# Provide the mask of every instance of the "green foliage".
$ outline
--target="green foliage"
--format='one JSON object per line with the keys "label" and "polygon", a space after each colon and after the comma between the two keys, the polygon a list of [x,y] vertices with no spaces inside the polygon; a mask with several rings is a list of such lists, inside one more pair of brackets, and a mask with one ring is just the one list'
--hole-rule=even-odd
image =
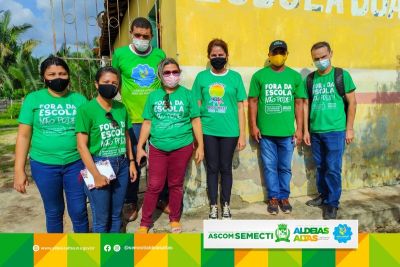
{"label": "green foliage", "polygon": [[0,12],[0,98],[17,99],[22,97],[24,92],[28,92],[33,89],[37,88],[39,82],[38,67],[39,60],[31,56],[33,50],[39,43],[39,41],[31,39],[23,42],[20,41],[20,36],[28,30],[32,28],[32,25],[26,23],[21,25],[11,25],[11,12],[7,10],[7,11]]}
{"label": "green foliage", "polygon": [[[20,41],[20,35],[33,27],[29,24],[17,25],[11,25],[11,11],[0,11],[0,98],[15,99],[20,99],[30,92],[44,86],[39,71],[39,67],[40,59],[33,57],[32,54],[33,49],[39,44],[39,41],[31,39],[23,42]],[[99,61],[95,60],[95,56],[89,44],[79,43],[75,51],[71,51],[72,49],[64,44],[57,53],[56,55],[65,59],[70,69],[70,90],[76,91],[81,93],[90,99],[94,96],[96,90],[94,86],[94,80],[95,74],[99,67]]]}
{"label": "green foliage", "polygon": [[74,91],[79,92],[85,96],[89,99],[92,99],[95,94],[96,90],[94,85],[95,79],[95,75],[99,67],[98,61],[93,60],[95,57],[90,47],[86,44],[81,43],[77,45],[80,50],[73,52],[71,48],[63,45],[56,55],[65,59],[70,69],[70,83],[69,88]]}
{"label": "green foliage", "polygon": [[21,108],[22,104],[19,102],[15,102],[7,108],[4,112],[0,113],[0,119],[11,120],[18,118]]}
{"label": "green foliage", "polygon": [[16,127],[18,126],[18,122],[17,119],[7,119],[1,118],[1,115],[0,118],[0,128]]}
{"label": "green foliage", "polygon": [[13,119],[18,118],[21,108],[21,103],[14,103],[8,107],[5,113],[10,119]]}

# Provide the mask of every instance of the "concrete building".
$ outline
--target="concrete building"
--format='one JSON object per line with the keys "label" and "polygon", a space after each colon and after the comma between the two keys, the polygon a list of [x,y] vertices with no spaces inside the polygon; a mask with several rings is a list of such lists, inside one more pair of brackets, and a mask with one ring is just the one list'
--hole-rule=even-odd
{"label": "concrete building", "polygon": [[[216,37],[224,39],[229,45],[229,66],[242,74],[247,91],[252,74],[264,65],[267,58],[269,43],[276,39],[283,39],[288,43],[289,53],[287,64],[305,74],[314,69],[310,54],[311,44],[324,40],[330,43],[334,51],[333,65],[347,69],[352,76],[357,87],[356,93],[358,104],[355,125],[355,142],[346,147],[343,166],[343,190],[399,184],[400,178],[400,140],[399,136],[400,98],[400,1],[392,0],[262,0],[159,0],[127,0],[109,1],[108,12],[118,14],[121,21],[114,29],[114,37],[109,40],[103,37],[102,43],[110,42],[112,49],[130,43],[129,24],[137,16],[148,17],[153,20],[157,36],[153,41],[153,45],[159,45],[169,57],[176,58],[183,68],[183,84],[190,89],[197,73],[207,67],[206,47],[209,41]],[[264,200],[265,192],[259,167],[258,146],[248,137],[248,144],[245,150],[235,154],[234,163],[234,179],[233,194],[238,195],[245,201],[251,202]],[[292,196],[302,196],[316,193],[315,180],[315,171],[309,148],[302,146],[295,149],[293,161]],[[186,184],[185,207],[189,209],[208,204],[206,190],[205,170],[203,166],[198,167],[193,162],[188,170]],[[113,52],[103,46],[101,54],[107,56]],[[121,10],[117,11],[117,1]]]}

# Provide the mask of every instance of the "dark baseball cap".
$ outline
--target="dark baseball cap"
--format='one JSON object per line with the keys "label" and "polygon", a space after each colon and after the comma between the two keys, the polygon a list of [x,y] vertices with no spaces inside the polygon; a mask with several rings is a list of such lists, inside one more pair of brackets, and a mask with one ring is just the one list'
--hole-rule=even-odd
{"label": "dark baseball cap", "polygon": [[282,40],[276,40],[272,42],[269,47],[269,52],[271,52],[276,49],[279,48],[281,48],[287,51],[287,46],[286,42],[285,42]]}

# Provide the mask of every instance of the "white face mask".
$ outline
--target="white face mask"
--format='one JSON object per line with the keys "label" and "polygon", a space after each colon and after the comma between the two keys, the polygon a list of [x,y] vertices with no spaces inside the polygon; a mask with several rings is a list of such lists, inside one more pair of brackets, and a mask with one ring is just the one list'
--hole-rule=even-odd
{"label": "white face mask", "polygon": [[139,52],[143,52],[147,51],[150,45],[150,40],[141,39],[133,38],[133,42],[132,42],[135,47]]}
{"label": "white face mask", "polygon": [[315,65],[317,69],[321,71],[324,71],[330,66],[331,62],[330,64],[330,60],[329,58],[327,59],[323,59],[315,61],[314,62]]}
{"label": "white face mask", "polygon": [[163,83],[166,87],[170,88],[174,88],[179,84],[180,80],[180,76],[176,76],[172,74],[168,76],[163,76]]}

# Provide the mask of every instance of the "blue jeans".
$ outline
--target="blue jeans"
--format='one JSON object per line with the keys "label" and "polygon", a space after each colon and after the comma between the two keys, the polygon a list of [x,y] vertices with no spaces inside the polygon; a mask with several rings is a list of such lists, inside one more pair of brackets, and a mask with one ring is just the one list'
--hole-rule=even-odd
{"label": "blue jeans", "polygon": [[[137,203],[138,199],[138,193],[141,170],[137,164],[136,162],[135,164],[138,174],[137,173],[137,178],[134,183],[129,182],[127,188],[125,203]],[[141,129],[142,125],[141,123],[136,123],[132,124],[132,128],[129,129],[129,135],[130,137],[133,154],[136,155],[137,150],[137,146]]]}
{"label": "blue jeans", "polygon": [[115,233],[119,233],[122,224],[121,215],[128,183],[129,179],[129,166],[128,159],[124,156],[120,156],[116,157],[94,157],[94,161],[96,162],[100,160],[109,160],[112,166],[117,178],[111,181],[109,185],[98,189],[95,188],[90,191],[85,185],[85,191],[89,199],[91,207],[93,220],[93,232],[98,233],[110,232]]}
{"label": "blue jeans", "polygon": [[291,164],[294,147],[293,137],[279,137],[263,136],[260,142],[261,157],[263,165],[263,174],[268,196],[268,199],[276,198],[279,199],[285,199],[289,198],[290,191],[291,169]]}
{"label": "blue jeans", "polygon": [[341,177],[342,163],[342,159],[345,147],[345,131],[338,131],[340,132],[317,133],[311,133],[311,146],[313,157],[317,167],[316,182],[318,191],[324,200],[324,204],[331,206],[338,207],[342,189]]}
{"label": "blue jeans", "polygon": [[[133,203],[137,204],[138,200],[138,196],[139,184],[141,172],[141,167],[140,169],[136,162],[135,165],[138,173],[137,175],[137,179],[132,183],[129,182],[128,185],[126,195],[125,203]],[[135,156],[137,151],[137,146],[141,129],[142,125],[141,123],[135,123],[131,125],[133,126],[129,130],[129,135],[131,140],[132,150]],[[161,193],[159,199],[166,201],[168,201],[168,189],[167,182],[164,188],[164,189]]]}
{"label": "blue jeans", "polygon": [[32,159],[30,159],[30,163],[32,176],[38,188],[42,198],[44,206],[46,218],[46,227],[48,233],[63,233],[63,217],[65,208],[64,197],[64,191],[65,191],[68,213],[72,221],[74,233],[88,233],[88,220],[86,202],[86,196],[84,192],[85,185],[80,175],[80,171],[84,168],[82,161],[80,160],[64,165],[51,165],[42,163]]}

